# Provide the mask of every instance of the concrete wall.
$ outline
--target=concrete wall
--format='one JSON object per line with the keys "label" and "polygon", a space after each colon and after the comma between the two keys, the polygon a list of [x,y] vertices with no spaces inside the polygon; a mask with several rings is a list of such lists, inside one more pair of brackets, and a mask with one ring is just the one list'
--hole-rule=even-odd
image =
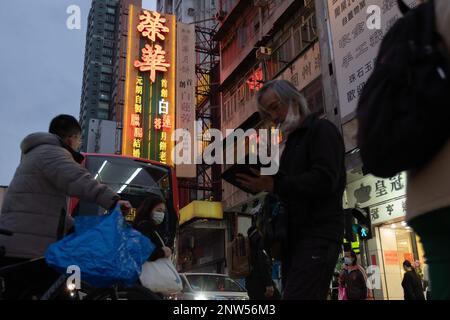
{"label": "concrete wall", "polygon": [[116,129],[116,122],[112,121],[103,120],[95,119],[90,119],[89,123],[89,127],[87,151],[89,153],[114,154],[116,150],[115,151],[116,140],[118,132]]}

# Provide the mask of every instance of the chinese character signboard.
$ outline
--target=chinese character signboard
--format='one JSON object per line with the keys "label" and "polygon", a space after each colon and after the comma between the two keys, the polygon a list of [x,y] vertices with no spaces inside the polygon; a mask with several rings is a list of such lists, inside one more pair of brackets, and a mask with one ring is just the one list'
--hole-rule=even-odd
{"label": "chinese character signboard", "polygon": [[292,64],[292,67],[287,69],[282,73],[278,79],[282,79],[290,81],[296,86],[299,91],[303,90],[309,84],[314,80],[321,75],[320,47],[318,42],[317,42],[309,48],[299,59]]}
{"label": "chinese character signboard", "polygon": [[[185,133],[189,132],[190,136],[183,137],[183,143],[182,156],[186,163],[177,165],[176,171],[177,177],[191,178],[196,176],[196,166],[194,163],[194,142],[192,139],[195,139],[195,105],[196,101],[195,92],[196,79],[195,68],[196,59],[195,54],[195,26],[179,23],[177,25],[177,56],[176,99],[176,125],[177,129],[186,129]],[[189,145],[190,139],[192,143]]]}
{"label": "chinese character signboard", "polygon": [[174,147],[171,138],[172,132],[175,128],[175,104],[176,94],[175,83],[176,61],[176,24],[174,16],[167,15],[163,16],[159,13],[141,9],[130,5],[128,27],[127,64],[127,71],[125,87],[125,99],[122,146],[122,154],[172,164],[171,153]]}
{"label": "chinese character signboard", "polygon": [[406,193],[406,173],[403,172],[393,177],[385,179],[376,177],[371,175],[368,175],[361,179],[348,184],[346,189],[347,199],[347,206],[352,209],[357,204],[361,207],[369,207],[395,199],[400,197],[404,197]]}
{"label": "chinese character signboard", "polygon": [[406,214],[406,198],[401,198],[396,200],[385,203],[381,205],[375,206],[370,208],[370,212],[371,220],[372,225],[378,225],[394,219],[404,217]]}
{"label": "chinese character signboard", "polygon": [[[379,47],[383,37],[394,23],[401,15],[397,5],[397,1],[393,0],[328,0],[328,5],[330,28],[332,35],[332,41],[337,82],[340,106],[341,117],[345,122],[351,119],[364,85],[374,68],[374,64]],[[381,29],[369,29],[367,25],[367,21],[373,21],[375,16],[373,10],[368,10],[371,5],[377,6],[381,11]],[[411,7],[418,1],[416,0],[408,0],[407,2]]]}

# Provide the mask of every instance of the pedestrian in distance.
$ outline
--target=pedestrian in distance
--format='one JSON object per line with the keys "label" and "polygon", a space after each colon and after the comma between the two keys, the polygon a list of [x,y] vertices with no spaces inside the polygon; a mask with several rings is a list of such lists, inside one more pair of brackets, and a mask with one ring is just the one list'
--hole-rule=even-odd
{"label": "pedestrian in distance", "polygon": [[410,261],[406,260],[403,262],[403,266],[405,273],[402,281],[402,285],[404,292],[404,300],[425,300],[423,289],[422,282],[420,278],[417,274]]}

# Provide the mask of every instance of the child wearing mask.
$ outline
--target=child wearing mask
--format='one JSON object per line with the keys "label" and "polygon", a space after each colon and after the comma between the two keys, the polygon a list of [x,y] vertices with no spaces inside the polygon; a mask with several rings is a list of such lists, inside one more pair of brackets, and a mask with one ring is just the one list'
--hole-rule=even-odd
{"label": "child wearing mask", "polygon": [[166,211],[166,207],[162,198],[156,195],[151,195],[145,199],[137,211],[136,217],[133,223],[133,228],[137,230],[149,238],[156,247],[148,260],[150,261],[154,261],[161,258],[169,258],[172,254],[172,250],[168,247],[165,246],[161,237],[156,230],[157,227],[164,222]]}

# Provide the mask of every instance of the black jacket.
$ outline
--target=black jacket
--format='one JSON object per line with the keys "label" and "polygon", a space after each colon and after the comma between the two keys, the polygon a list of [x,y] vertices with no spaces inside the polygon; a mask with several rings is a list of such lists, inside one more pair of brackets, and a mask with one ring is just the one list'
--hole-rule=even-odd
{"label": "black jacket", "polygon": [[420,279],[418,275],[413,271],[409,271],[404,274],[403,282],[402,280],[402,286],[404,290],[404,299],[407,300],[425,300],[422,284]]}
{"label": "black jacket", "polygon": [[259,233],[256,232],[249,236],[250,252],[250,256],[251,272],[249,276],[250,277],[256,280],[264,286],[264,288],[272,285],[272,264],[270,259],[264,250],[264,245],[263,240]]}
{"label": "black jacket", "polygon": [[140,232],[151,240],[151,241],[155,246],[155,248],[148,260],[149,261],[154,261],[158,259],[162,258],[166,255],[162,249],[164,245],[156,233],[155,227],[151,221],[145,220],[144,220],[135,225],[133,225],[134,229],[135,229]]}
{"label": "black jacket", "polygon": [[327,120],[321,119],[315,114],[307,116],[300,127],[289,136],[283,153],[280,160],[280,167],[274,181],[274,193],[279,196],[287,209],[288,217],[287,235],[290,247],[301,238],[322,238],[338,242],[342,242],[344,230],[344,219],[342,202],[346,181],[346,174],[344,161],[345,151],[344,143],[340,133],[334,124]]}

